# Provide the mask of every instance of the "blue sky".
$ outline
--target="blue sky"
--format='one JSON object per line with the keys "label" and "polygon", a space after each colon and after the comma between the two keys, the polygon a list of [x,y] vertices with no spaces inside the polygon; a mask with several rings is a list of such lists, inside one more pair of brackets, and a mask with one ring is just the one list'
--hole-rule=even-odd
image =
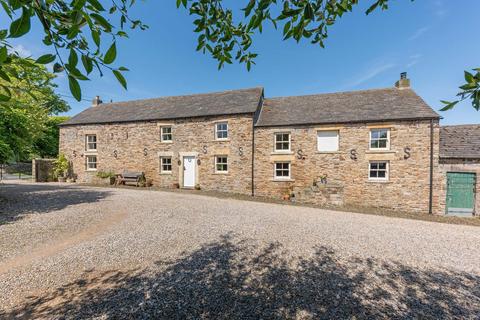
{"label": "blue sky", "polygon": [[[391,87],[398,78],[400,72],[407,71],[414,90],[437,111],[441,105],[438,100],[453,99],[458,87],[463,82],[463,70],[480,66],[480,42],[478,38],[478,15],[480,4],[479,0],[417,0],[413,2],[406,0],[393,1],[389,10],[365,16],[363,7],[359,7],[352,13],[346,15],[332,28],[324,50],[305,41],[298,44],[292,41],[282,41],[281,32],[269,27],[255,38],[253,49],[260,54],[253,68],[249,73],[243,65],[228,65],[218,72],[216,62],[208,56],[195,51],[197,37],[193,32],[192,19],[185,10],[175,8],[175,0],[159,1],[147,0],[136,5],[133,14],[149,25],[151,29],[131,33],[131,37],[118,43],[118,65],[123,65],[132,70],[126,74],[129,88],[126,92],[110,74],[101,78],[95,75],[90,82],[82,82],[84,99],[90,100],[96,95],[100,95],[104,101],[116,101],[204,92],[209,92],[248,87],[263,86],[267,97],[333,92],[387,87]],[[444,118],[442,124],[480,123],[480,113],[464,102],[451,111],[440,113]],[[36,25],[32,33],[14,42],[17,51],[37,57],[47,51],[41,44],[42,34]],[[68,115],[76,114],[91,105],[88,101],[77,102],[73,99],[66,97],[72,108]],[[58,93],[70,95],[66,78],[62,76],[55,80],[59,85]]]}

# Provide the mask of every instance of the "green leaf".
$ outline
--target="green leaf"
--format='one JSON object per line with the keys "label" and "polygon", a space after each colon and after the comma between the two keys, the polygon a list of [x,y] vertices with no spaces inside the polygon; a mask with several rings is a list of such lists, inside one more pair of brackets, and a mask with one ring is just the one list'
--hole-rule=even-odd
{"label": "green leaf", "polygon": [[100,35],[99,31],[96,30],[92,30],[91,34],[92,36],[92,38],[94,42],[97,46],[98,48],[100,45]]}
{"label": "green leaf", "polygon": [[93,13],[89,15],[94,19],[96,23],[104,28],[106,32],[111,32],[112,28],[112,25],[102,16],[98,14],[94,13]]}
{"label": "green leaf", "polygon": [[99,1],[95,0],[87,0],[96,10],[101,11],[105,11],[104,7],[103,7]]}
{"label": "green leaf", "polygon": [[70,49],[70,54],[68,59],[68,63],[71,67],[75,67],[78,63],[78,56],[75,50],[73,49],[74,48]]}
{"label": "green leaf", "polygon": [[60,64],[59,63],[55,63],[53,67],[53,68],[54,73],[59,73],[64,71],[64,67]]}
{"label": "green leaf", "polygon": [[444,107],[439,110],[441,111],[446,111],[451,109],[460,101],[455,101],[451,102],[442,100],[441,103],[445,104],[445,106]]}
{"label": "green leaf", "polygon": [[464,71],[465,82],[466,81],[468,83],[474,82],[474,76],[470,73],[466,71]]}
{"label": "green leaf", "polygon": [[8,75],[1,69],[0,70],[0,78],[1,78],[6,81],[9,82],[10,82],[10,79]]}
{"label": "green leaf", "polygon": [[92,72],[93,68],[93,64],[91,58],[85,55],[82,55],[81,60],[87,74],[90,74]]}
{"label": "green leaf", "polygon": [[117,55],[116,48],[116,44],[114,41],[107,51],[104,57],[103,61],[105,64],[109,64],[113,63],[116,58],[116,53]]}
{"label": "green leaf", "polygon": [[4,47],[0,47],[0,65],[4,62],[5,62],[8,56],[8,51],[6,46],[2,46]]}
{"label": "green leaf", "polygon": [[68,77],[69,81],[69,85],[70,91],[75,99],[78,101],[81,101],[81,90],[80,86],[78,82],[74,77],[69,75]]}
{"label": "green leaf", "polygon": [[52,62],[56,59],[56,55],[52,54],[46,54],[41,56],[40,56],[35,62],[39,64],[47,64]]}
{"label": "green leaf", "polygon": [[29,32],[31,26],[30,21],[30,10],[23,8],[22,9],[22,14],[20,18],[12,22],[10,26],[10,33],[9,37],[13,38],[17,38],[22,36]]}
{"label": "green leaf", "polygon": [[112,70],[113,73],[118,81],[122,86],[123,88],[127,89],[127,84],[126,80],[122,74],[117,70]]}

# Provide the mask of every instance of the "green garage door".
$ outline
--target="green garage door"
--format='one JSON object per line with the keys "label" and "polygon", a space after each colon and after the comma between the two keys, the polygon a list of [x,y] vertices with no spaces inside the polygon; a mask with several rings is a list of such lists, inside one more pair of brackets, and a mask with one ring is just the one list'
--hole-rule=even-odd
{"label": "green garage door", "polygon": [[447,175],[447,213],[457,215],[471,215],[474,211],[475,177],[475,173],[464,173],[448,172]]}

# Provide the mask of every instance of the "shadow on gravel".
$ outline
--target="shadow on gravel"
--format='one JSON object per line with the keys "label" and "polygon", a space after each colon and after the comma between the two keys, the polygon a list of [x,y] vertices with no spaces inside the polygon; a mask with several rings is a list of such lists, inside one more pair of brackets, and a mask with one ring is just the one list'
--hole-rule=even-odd
{"label": "shadow on gravel", "polygon": [[3,318],[93,318],[212,319],[252,319],[265,318],[269,319],[350,318],[354,315],[358,318],[477,318],[480,310],[480,277],[461,273],[417,270],[398,264],[363,259],[341,260],[329,248],[319,247],[310,258],[289,257],[278,244],[260,248],[245,242],[237,242],[231,235],[227,236],[175,261],[158,263],[153,270],[112,271],[99,274],[92,271],[80,279],[43,296],[29,298],[13,310],[0,314]]}
{"label": "shadow on gravel", "polygon": [[73,186],[58,185],[54,184],[49,185],[41,184],[2,184],[0,187],[0,225],[13,222],[22,218],[23,215],[33,213],[46,213],[57,210],[60,210],[69,206],[84,203],[93,203],[105,198],[111,194],[111,191],[106,191],[90,189],[83,189]]}

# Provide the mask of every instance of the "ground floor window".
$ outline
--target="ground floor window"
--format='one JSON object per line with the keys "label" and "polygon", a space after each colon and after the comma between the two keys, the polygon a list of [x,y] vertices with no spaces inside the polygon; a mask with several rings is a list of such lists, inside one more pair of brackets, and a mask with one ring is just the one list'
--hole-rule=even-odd
{"label": "ground floor window", "polygon": [[275,162],[274,167],[274,177],[277,179],[289,179],[290,177],[290,162]]}
{"label": "ground floor window", "polygon": [[228,171],[228,158],[229,157],[221,155],[223,156],[216,156],[215,159],[215,171],[218,173],[227,173]]}
{"label": "ground floor window", "polygon": [[388,161],[371,161],[369,164],[369,180],[378,181],[387,181],[388,179],[388,175],[389,165]]}
{"label": "ground floor window", "polygon": [[86,158],[86,168],[87,170],[91,170],[93,171],[97,170],[97,156],[93,155],[87,155]]}
{"label": "ground floor window", "polygon": [[160,172],[163,173],[171,173],[172,171],[172,158],[170,157],[161,157],[160,160],[161,165]]}

